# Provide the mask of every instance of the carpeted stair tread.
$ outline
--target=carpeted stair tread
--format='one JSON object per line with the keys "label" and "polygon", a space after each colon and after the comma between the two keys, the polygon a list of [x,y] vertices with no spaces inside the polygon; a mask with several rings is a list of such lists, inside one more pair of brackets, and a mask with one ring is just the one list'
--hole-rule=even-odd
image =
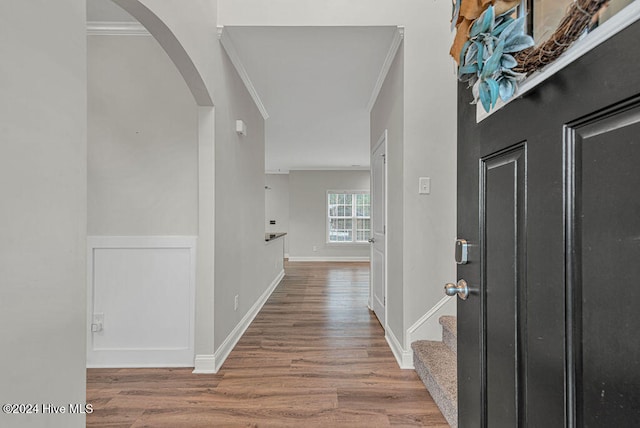
{"label": "carpeted stair tread", "polygon": [[443,341],[453,352],[457,354],[457,317],[453,316],[440,316],[439,321],[443,328]]}
{"label": "carpeted stair tread", "polygon": [[453,427],[457,427],[457,356],[449,347],[442,342],[434,341],[417,341],[412,344],[412,348],[414,352],[414,363],[415,369],[443,414],[448,423]]}

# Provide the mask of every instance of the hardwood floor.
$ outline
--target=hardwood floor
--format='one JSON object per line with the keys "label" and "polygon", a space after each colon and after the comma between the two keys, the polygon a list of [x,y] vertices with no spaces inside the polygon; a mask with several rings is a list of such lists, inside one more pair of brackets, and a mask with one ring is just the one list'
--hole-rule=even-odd
{"label": "hardwood floor", "polygon": [[287,263],[285,277],[216,375],[193,375],[190,369],[88,369],[87,374],[87,402],[93,404],[94,413],[87,415],[87,427],[210,427],[233,426],[262,427],[363,427],[416,426],[449,427],[414,371],[399,368],[384,338],[384,333],[375,316],[367,309],[369,266],[363,263]]}

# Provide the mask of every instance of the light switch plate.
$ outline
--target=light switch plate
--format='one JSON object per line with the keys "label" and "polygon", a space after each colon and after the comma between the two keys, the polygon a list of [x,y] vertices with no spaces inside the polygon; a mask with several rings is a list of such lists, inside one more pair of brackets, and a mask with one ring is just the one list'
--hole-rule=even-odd
{"label": "light switch plate", "polygon": [[431,185],[430,181],[430,177],[419,177],[419,194],[430,194],[430,189]]}

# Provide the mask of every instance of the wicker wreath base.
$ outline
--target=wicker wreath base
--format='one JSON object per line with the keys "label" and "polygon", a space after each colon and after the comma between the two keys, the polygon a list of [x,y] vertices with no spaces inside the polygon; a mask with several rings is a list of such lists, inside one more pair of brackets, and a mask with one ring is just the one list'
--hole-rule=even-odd
{"label": "wicker wreath base", "polygon": [[584,32],[594,22],[594,18],[598,15],[602,8],[609,3],[609,0],[577,0],[572,2],[558,27],[553,35],[539,46],[528,48],[519,52],[514,56],[518,64],[514,69],[515,71],[528,74],[538,70],[553,62],[569,48]]}

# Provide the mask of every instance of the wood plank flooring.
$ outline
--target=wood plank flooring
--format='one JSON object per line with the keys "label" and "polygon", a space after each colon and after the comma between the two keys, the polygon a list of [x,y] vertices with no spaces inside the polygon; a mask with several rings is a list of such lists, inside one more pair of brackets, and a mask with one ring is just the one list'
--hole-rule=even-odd
{"label": "wood plank flooring", "polygon": [[87,374],[87,402],[93,404],[94,412],[86,416],[88,427],[284,427],[367,427],[412,426],[448,427],[444,418],[414,371],[399,368],[384,338],[384,333],[374,314],[367,309],[369,265],[364,263],[299,263],[287,262],[285,277],[216,375],[193,375],[190,369],[88,369]]}

